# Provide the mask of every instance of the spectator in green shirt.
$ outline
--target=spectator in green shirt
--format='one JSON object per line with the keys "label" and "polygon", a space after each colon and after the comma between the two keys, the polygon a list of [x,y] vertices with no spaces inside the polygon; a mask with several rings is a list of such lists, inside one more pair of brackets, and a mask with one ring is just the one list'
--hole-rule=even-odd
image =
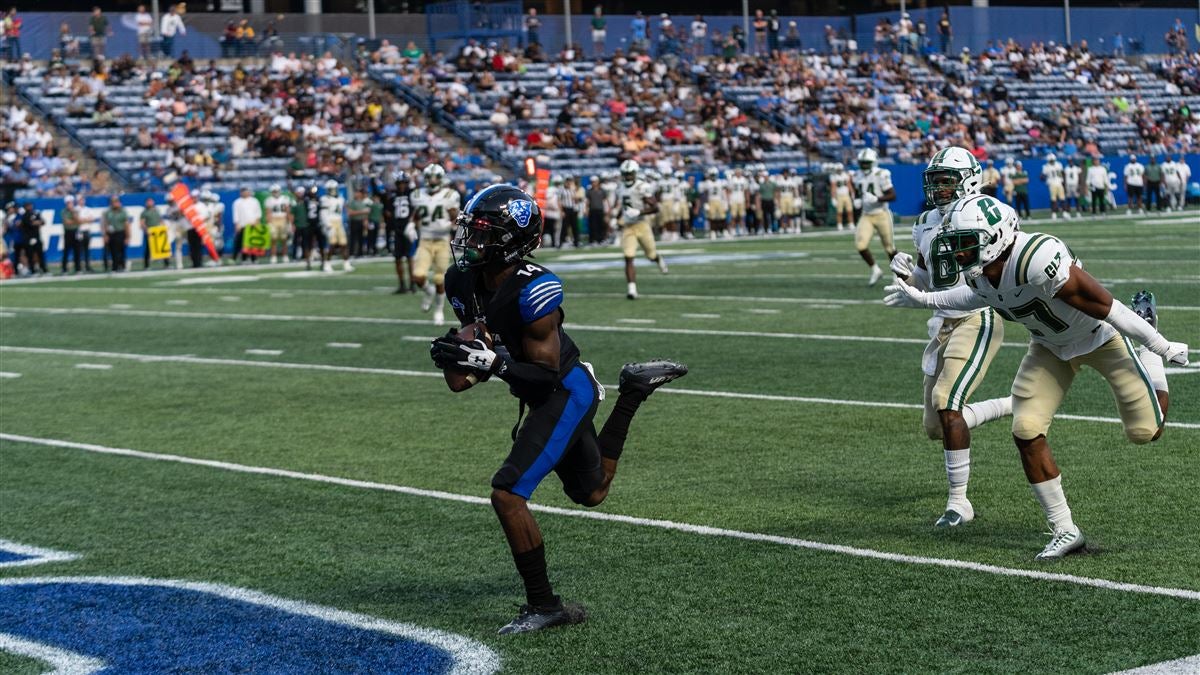
{"label": "spectator in green shirt", "polygon": [[93,59],[100,59],[104,57],[107,37],[112,34],[108,19],[103,14],[101,8],[97,6],[93,8],[91,17],[89,19],[89,30]]}
{"label": "spectator in green shirt", "polygon": [[1145,207],[1149,210],[1154,210],[1151,204],[1152,200],[1158,211],[1163,211],[1163,195],[1161,190],[1163,174],[1161,165],[1159,164],[1155,155],[1151,154],[1145,170],[1146,191],[1145,194]]}
{"label": "spectator in green shirt", "polygon": [[112,263],[113,272],[125,271],[126,265],[126,252],[127,230],[130,218],[128,213],[121,204],[118,196],[112,196],[110,202],[110,207],[103,214],[102,219],[103,227]]}
{"label": "spectator in green shirt", "polygon": [[401,53],[402,56],[408,59],[419,59],[425,54],[411,39]]}
{"label": "spectator in green shirt", "polygon": [[[151,248],[150,229],[162,225],[162,217],[156,206],[155,200],[151,197],[146,199],[144,210],[139,217],[140,227],[143,233],[143,255],[144,269],[150,269],[150,258]],[[170,263],[169,257],[162,260],[164,269],[169,268]]]}

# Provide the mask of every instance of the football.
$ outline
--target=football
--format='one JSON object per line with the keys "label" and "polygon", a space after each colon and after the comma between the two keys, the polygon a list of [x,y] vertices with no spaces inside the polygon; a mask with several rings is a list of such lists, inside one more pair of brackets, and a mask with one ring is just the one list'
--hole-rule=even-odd
{"label": "football", "polygon": [[[462,392],[482,380],[477,373],[467,369],[447,368],[443,370],[444,378],[451,391]],[[476,322],[462,327],[457,334],[458,341],[467,342],[477,339],[481,339],[488,348],[493,348],[493,339],[485,324]]]}

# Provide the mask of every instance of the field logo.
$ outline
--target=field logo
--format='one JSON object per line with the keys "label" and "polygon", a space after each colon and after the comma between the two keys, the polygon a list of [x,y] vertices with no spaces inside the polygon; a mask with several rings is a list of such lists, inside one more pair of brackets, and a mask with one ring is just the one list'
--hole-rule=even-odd
{"label": "field logo", "polygon": [[23,655],[75,672],[252,672],[321,673],[340,672],[487,675],[500,669],[500,657],[489,648],[463,636],[217,584],[143,578],[101,577],[37,577],[0,579],[0,650]]}

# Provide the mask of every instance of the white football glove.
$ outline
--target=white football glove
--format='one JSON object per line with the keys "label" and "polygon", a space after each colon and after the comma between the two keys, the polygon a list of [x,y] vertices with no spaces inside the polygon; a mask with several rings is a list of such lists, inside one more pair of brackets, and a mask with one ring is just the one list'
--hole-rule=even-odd
{"label": "white football glove", "polygon": [[410,222],[406,226],[403,231],[404,236],[411,242],[418,240],[418,234],[417,229],[414,223]]}
{"label": "white football glove", "polygon": [[915,259],[909,254],[905,252],[898,252],[892,259],[890,263],[890,268],[893,273],[901,279],[908,279],[915,268]]}
{"label": "white football glove", "polygon": [[1159,355],[1163,357],[1166,361],[1174,365],[1181,366],[1186,366],[1189,364],[1188,353],[1188,345],[1180,342],[1168,342],[1167,347]]}
{"label": "white football glove", "polygon": [[861,202],[864,207],[870,207],[876,204],[879,200],[877,196],[869,192],[867,192],[862,194],[861,198]]}
{"label": "white football glove", "polygon": [[921,309],[929,307],[925,301],[927,293],[905,283],[897,278],[893,284],[887,286],[883,289],[887,294],[884,299],[884,304],[891,307],[917,308]]}
{"label": "white football glove", "polygon": [[640,210],[631,206],[625,208],[622,212],[622,220],[625,225],[631,225],[641,220],[642,214]]}

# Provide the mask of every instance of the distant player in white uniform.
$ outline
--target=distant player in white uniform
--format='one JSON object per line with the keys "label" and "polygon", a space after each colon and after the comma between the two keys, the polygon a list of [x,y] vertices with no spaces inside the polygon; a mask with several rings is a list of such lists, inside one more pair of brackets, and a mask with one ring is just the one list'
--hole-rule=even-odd
{"label": "distant player in white uniform", "polygon": [[1049,192],[1052,215],[1052,219],[1058,219],[1060,211],[1064,219],[1070,218],[1070,214],[1066,207],[1066,200],[1064,178],[1064,168],[1057,160],[1056,154],[1051,153],[1047,155],[1045,163],[1042,168],[1041,177],[1046,184]]}
{"label": "distant player in white uniform", "polygon": [[877,167],[878,157],[876,151],[870,147],[859,151],[857,158],[859,170],[854,177],[854,188],[856,196],[856,207],[862,208],[856,228],[855,248],[870,269],[868,286],[873,286],[883,275],[869,249],[870,242],[877,232],[885,252],[891,260],[896,254],[893,238],[893,223],[889,203],[897,199],[889,170]]}
{"label": "distant player in white uniform", "polygon": [[1162,166],[1163,182],[1163,189],[1168,198],[1169,210],[1182,209],[1186,206],[1186,191],[1187,181],[1190,176],[1190,169],[1183,160],[1182,154],[1173,162],[1168,155]]}
{"label": "distant player in white uniform", "polygon": [[831,198],[835,208],[838,232],[852,225],[854,207],[853,202],[855,197],[853,182],[850,175],[841,163],[831,164],[829,177]]}
{"label": "distant player in white uniform", "polygon": [[1008,157],[1005,161],[1005,165],[1000,171],[1005,202],[1011,206],[1014,202],[1015,187],[1014,178],[1017,171],[1014,158]]}
{"label": "distant player in white uniform", "polygon": [[1065,196],[1068,212],[1074,208],[1077,216],[1082,214],[1082,207],[1080,201],[1080,181],[1083,173],[1076,158],[1071,158],[1068,163],[1064,168],[1064,176]]}
{"label": "distant player in white uniform", "polygon": [[1013,384],[1013,433],[1026,476],[1052,527],[1052,539],[1035,559],[1058,559],[1084,546],[1084,535],[1074,523],[1047,438],[1052,419],[1079,369],[1087,364],[1109,382],[1128,439],[1135,444],[1145,444],[1160,437],[1169,400],[1163,359],[1181,367],[1188,363],[1188,345],[1169,341],[1156,330],[1157,316],[1153,295],[1144,290],[1133,297],[1133,311],[1118,301],[1086,271],[1064,243],[1046,234],[1020,232],[1015,211],[984,196],[970,196],[953,204],[940,233],[932,242],[933,266],[945,279],[965,275],[968,283],[951,290],[929,293],[901,283],[887,287],[886,305],[951,310],[973,310],[990,306],[1006,319],[1022,323],[1031,333],[1029,349],[1022,361]]}
{"label": "distant player in white uniform", "polygon": [[625,261],[625,274],[627,282],[627,299],[634,300],[638,296],[634,259],[639,245],[647,258],[655,262],[662,273],[667,273],[667,264],[661,253],[657,252],[651,224],[652,219],[659,209],[654,186],[639,176],[640,168],[635,160],[625,160],[620,166],[621,181],[618,187],[617,195],[620,231],[620,243]]}
{"label": "distant player in white uniform", "polygon": [[729,208],[729,220],[734,235],[741,235],[746,234],[747,194],[749,187],[749,182],[741,168],[735,168],[731,177],[726,180]]}
{"label": "distant player in white uniform", "polygon": [[283,263],[288,261],[288,247],[292,229],[291,218],[291,212],[292,200],[281,192],[281,185],[275,184],[270,187],[270,193],[264,202],[268,225],[270,229],[272,253],[271,258],[271,263],[277,263],[282,257]]}
{"label": "distant player in white uniform", "polygon": [[[225,206],[216,193],[204,189],[198,202],[200,217],[213,241],[219,256],[224,254],[225,246],[223,231],[223,218],[225,210]],[[218,259],[212,263],[219,266],[222,259]]]}
{"label": "distant player in white uniform", "polygon": [[[403,234],[411,240],[416,240],[419,233],[419,242],[412,270],[412,282],[424,291],[421,308],[424,313],[433,310],[434,323],[440,325],[444,323],[445,288],[444,279],[451,260],[450,241],[461,206],[461,195],[453,188],[444,184],[445,170],[440,165],[431,163],[422,172],[424,184],[409,196],[413,210],[412,219]],[[430,279],[431,267],[434,275]]]}
{"label": "distant player in white uniform", "polygon": [[339,193],[339,187],[337,182],[329,179],[324,186],[324,193],[320,199],[320,225],[324,230],[327,238],[329,249],[329,256],[323,266],[324,271],[332,272],[332,266],[329,260],[340,248],[344,271],[350,272],[354,269],[349,259],[349,251],[344,219],[345,205],[345,200]]}
{"label": "distant player in white uniform", "polygon": [[709,238],[714,239],[727,236],[727,227],[729,215],[729,200],[726,182],[720,176],[719,170],[714,166],[707,169],[705,178],[698,187],[704,206],[704,212],[709,232]]}
{"label": "distant player in white uniform", "polygon": [[[935,523],[936,528],[956,527],[974,519],[974,509],[966,494],[970,470],[970,429],[1012,413],[1012,398],[1006,397],[973,403],[966,402],[984,378],[1003,340],[1003,323],[991,308],[972,310],[936,310],[927,327],[931,340],[923,356],[924,390],[923,424],[929,438],[943,441],[945,466],[949,485],[949,495],[944,512]],[[936,154],[923,173],[925,199],[936,207],[920,215],[912,231],[916,257],[900,251],[891,261],[891,270],[904,282],[922,290],[963,286],[965,282],[958,274],[953,279],[941,277],[948,271],[931,267],[933,239],[939,234],[943,217],[956,200],[979,193],[982,182],[982,170],[974,156],[964,148],[952,146]],[[996,198],[985,197],[998,205]]]}

